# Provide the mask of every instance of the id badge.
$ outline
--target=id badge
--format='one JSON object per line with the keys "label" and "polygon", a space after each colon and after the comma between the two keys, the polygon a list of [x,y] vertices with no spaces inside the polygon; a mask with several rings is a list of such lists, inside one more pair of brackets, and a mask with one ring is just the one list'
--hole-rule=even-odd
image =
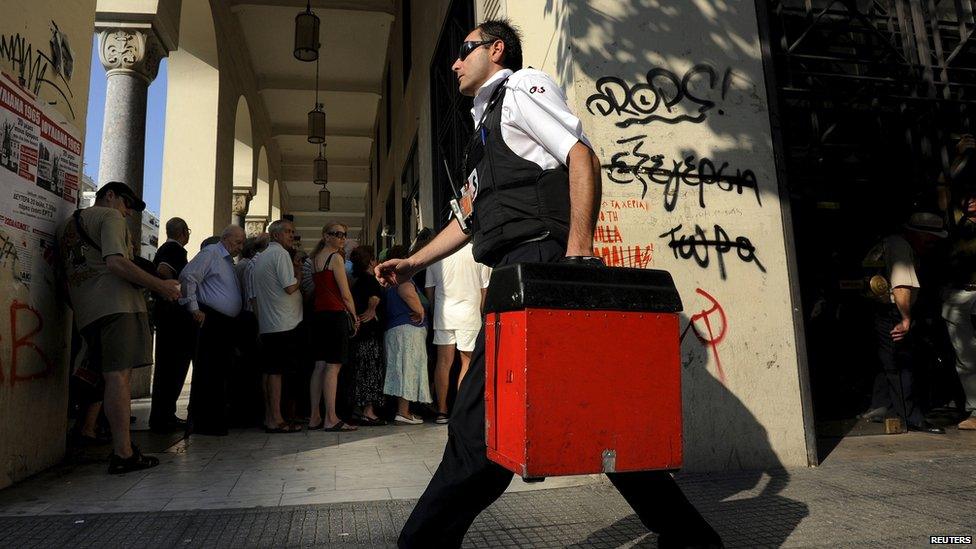
{"label": "id badge", "polygon": [[479,183],[477,169],[474,169],[469,176],[459,198],[459,204],[466,217],[469,217],[473,211],[473,203],[475,200],[477,195]]}

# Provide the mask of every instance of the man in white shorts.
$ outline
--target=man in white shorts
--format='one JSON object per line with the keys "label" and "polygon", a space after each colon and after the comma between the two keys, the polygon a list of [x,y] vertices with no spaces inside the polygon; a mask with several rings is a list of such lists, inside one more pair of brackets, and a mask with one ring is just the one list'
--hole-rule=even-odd
{"label": "man in white shorts", "polygon": [[472,252],[472,246],[470,242],[455,253],[432,265],[427,270],[425,291],[433,309],[433,342],[437,347],[437,359],[434,379],[437,410],[435,422],[441,424],[447,423],[449,419],[447,401],[450,373],[455,357],[455,349],[461,352],[461,368],[458,380],[459,385],[467,371],[478,334],[482,326],[482,304],[491,273],[490,267],[475,262]]}

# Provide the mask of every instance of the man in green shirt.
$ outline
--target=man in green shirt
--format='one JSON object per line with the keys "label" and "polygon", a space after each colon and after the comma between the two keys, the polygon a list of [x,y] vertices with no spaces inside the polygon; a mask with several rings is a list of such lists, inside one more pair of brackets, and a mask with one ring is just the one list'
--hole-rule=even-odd
{"label": "man in green shirt", "polygon": [[126,184],[111,181],[98,189],[93,207],[76,211],[59,230],[59,240],[65,278],[77,328],[87,343],[89,366],[102,374],[105,384],[104,408],[112,433],[114,450],[110,459],[109,472],[117,474],[152,467],[158,464],[157,458],[143,456],[131,443],[129,428],[131,408],[130,376],[132,369],[152,364],[151,335],[142,288],[146,288],[169,300],[176,300],[180,295],[179,281],[159,279],[141,269],[132,260],[131,240],[125,218],[134,212],[142,212],[145,205]]}

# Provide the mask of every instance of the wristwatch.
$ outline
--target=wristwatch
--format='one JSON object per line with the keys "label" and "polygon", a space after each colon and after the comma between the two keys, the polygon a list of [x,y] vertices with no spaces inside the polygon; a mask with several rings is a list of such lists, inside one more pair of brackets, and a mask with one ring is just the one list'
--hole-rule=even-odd
{"label": "wristwatch", "polygon": [[560,259],[559,263],[564,263],[584,265],[595,266],[605,266],[603,259],[597,256],[567,256]]}

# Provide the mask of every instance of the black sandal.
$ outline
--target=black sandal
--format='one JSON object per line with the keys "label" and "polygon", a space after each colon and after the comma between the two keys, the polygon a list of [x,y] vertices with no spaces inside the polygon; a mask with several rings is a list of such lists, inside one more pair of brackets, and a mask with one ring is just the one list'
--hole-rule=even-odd
{"label": "black sandal", "polygon": [[367,416],[360,415],[357,419],[357,423],[362,426],[383,426],[388,425],[386,421],[379,418],[371,418]]}
{"label": "black sandal", "polygon": [[331,427],[326,428],[324,427],[321,429],[326,432],[352,432],[357,430],[356,426],[348,425],[344,421],[340,420]]}
{"label": "black sandal", "polygon": [[133,454],[128,458],[122,458],[118,456],[113,452],[110,456],[110,462],[108,470],[108,474],[124,474],[129,472],[147,469],[159,465],[158,458],[151,456],[144,456],[135,445],[131,445]]}
{"label": "black sandal", "polygon": [[289,423],[284,424],[273,428],[265,426],[265,432],[269,434],[294,433],[302,431],[300,428],[296,429]]}

